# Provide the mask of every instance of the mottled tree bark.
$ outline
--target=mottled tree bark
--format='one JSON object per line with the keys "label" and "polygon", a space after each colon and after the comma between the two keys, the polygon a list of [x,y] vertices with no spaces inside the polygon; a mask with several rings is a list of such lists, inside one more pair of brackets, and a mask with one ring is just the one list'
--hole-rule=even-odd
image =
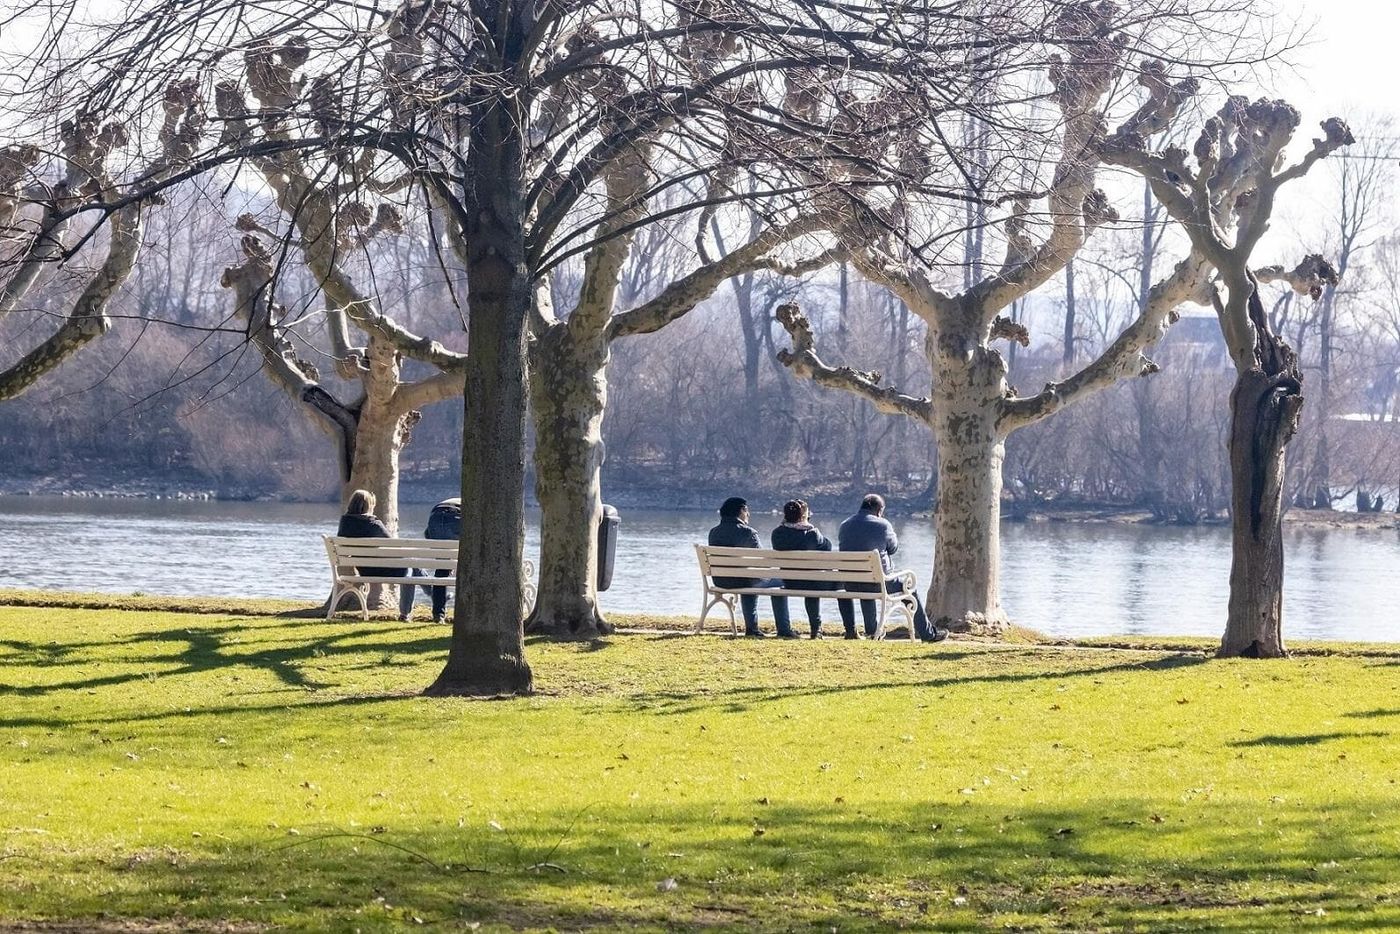
{"label": "mottled tree bark", "polygon": [[597,530],[601,515],[600,470],[605,457],[601,429],[606,404],[609,343],[604,333],[573,328],[566,322],[557,323],[537,337],[531,349],[531,397],[535,431],[535,487],[541,511],[539,578],[535,608],[525,628],[560,639],[593,639],[613,631],[599,610],[596,586],[598,561]]}
{"label": "mottled tree bark", "polygon": [[471,116],[471,185],[473,193],[460,216],[466,248],[469,313],[462,465],[463,517],[456,582],[453,633],[446,667],[426,692],[431,695],[497,696],[531,693],[533,676],[525,659],[522,611],[523,578],[526,399],[526,336],[533,291],[526,259],[522,129],[528,122],[519,102],[495,101]]}
{"label": "mottled tree bark", "polygon": [[937,441],[938,492],[934,513],[936,540],[933,574],[926,605],[930,620],[953,631],[995,635],[1005,631],[1009,622],[999,602],[999,529],[1005,435],[997,424],[1006,392],[1006,367],[999,353],[966,336],[977,326],[975,322],[930,330],[927,346],[932,371],[931,424]]}

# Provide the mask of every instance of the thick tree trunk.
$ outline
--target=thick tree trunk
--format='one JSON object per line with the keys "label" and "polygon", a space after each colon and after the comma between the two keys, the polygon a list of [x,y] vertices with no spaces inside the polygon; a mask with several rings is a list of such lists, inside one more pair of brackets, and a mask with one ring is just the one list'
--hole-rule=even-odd
{"label": "thick tree trunk", "polygon": [[1232,425],[1229,448],[1232,478],[1232,516],[1233,550],[1228,621],[1219,651],[1219,656],[1282,657],[1288,655],[1282,638],[1284,561],[1282,535],[1283,488],[1285,473],[1285,448],[1297,426],[1303,401],[1296,372],[1270,376],[1256,368],[1240,374],[1231,396]]}
{"label": "thick tree trunk", "polygon": [[598,560],[597,530],[601,515],[600,471],[605,456],[601,428],[606,402],[607,339],[602,334],[579,337],[564,321],[538,337],[531,351],[531,396],[535,428],[535,485],[541,512],[539,579],[535,608],[526,625],[527,631],[570,640],[592,640],[613,631],[598,608],[596,585]]}
{"label": "thick tree trunk", "polygon": [[958,632],[1001,634],[1010,624],[999,602],[999,531],[1002,472],[1005,439],[998,428],[999,403],[1004,391],[1005,365],[998,353],[975,344],[967,354],[947,346],[934,354],[933,425],[938,451],[938,489],[934,515],[936,538],[933,578],[927,601],[928,615],[937,625]]}
{"label": "thick tree trunk", "polygon": [[533,675],[525,660],[522,612],[526,403],[526,334],[532,291],[525,251],[522,132],[527,121],[517,108],[495,105],[471,117],[472,193],[461,215],[468,252],[466,267],[469,313],[462,457],[462,525],[456,583],[453,633],[446,667],[426,693],[433,695],[497,696],[530,693]]}

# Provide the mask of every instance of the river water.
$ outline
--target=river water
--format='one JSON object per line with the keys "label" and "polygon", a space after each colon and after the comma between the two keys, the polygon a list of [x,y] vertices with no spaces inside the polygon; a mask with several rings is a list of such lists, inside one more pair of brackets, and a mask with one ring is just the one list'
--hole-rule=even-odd
{"label": "river water", "polygon": [[[320,535],[334,531],[338,513],[335,504],[235,503],[41,497],[0,497],[0,587],[87,590],[126,593],[279,597],[318,603],[329,591],[329,573]],[[1003,525],[1003,600],[1014,621],[1053,635],[1141,634],[1217,635],[1221,631],[1228,588],[1229,532],[1223,527],[1178,528],[1130,524],[1041,522]],[[1400,530],[1287,529],[1286,631],[1293,638],[1400,641]],[[632,511],[623,513],[614,583],[601,599],[605,611],[695,615],[700,608],[700,586],[692,543],[701,541],[714,521],[711,513]],[[934,536],[928,519],[895,518],[902,542],[897,565],[914,570],[924,588],[931,568]],[[404,529],[423,529],[429,505],[407,505],[400,520]],[[526,554],[538,556],[537,515],[530,514]],[[760,515],[754,522],[763,538],[778,518]],[[841,517],[817,516],[817,523],[832,535]],[[823,615],[835,624],[837,614],[831,605]]]}

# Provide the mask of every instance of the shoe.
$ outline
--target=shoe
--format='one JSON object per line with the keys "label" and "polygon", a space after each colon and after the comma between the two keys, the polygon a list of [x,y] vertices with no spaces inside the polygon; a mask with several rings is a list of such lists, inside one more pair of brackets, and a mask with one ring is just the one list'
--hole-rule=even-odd
{"label": "shoe", "polygon": [[745,638],[765,639],[770,637],[766,633],[756,630],[748,631],[744,633]]}
{"label": "shoe", "polygon": [[432,617],[432,622],[436,624],[446,624],[445,614],[439,614]]}
{"label": "shoe", "polygon": [[856,632],[852,631],[847,631],[844,635],[844,639],[849,640],[858,640],[860,637]]}
{"label": "shoe", "polygon": [[825,638],[821,630],[813,630],[810,635],[810,640],[821,640]]}
{"label": "shoe", "polygon": [[945,641],[949,636],[949,631],[946,629],[935,629],[931,635],[920,636],[919,641],[927,643],[935,643]]}
{"label": "shoe", "polygon": [[403,614],[401,613],[398,618],[400,622],[406,622],[410,621],[411,617],[411,613],[407,614]]}
{"label": "shoe", "polygon": [[800,639],[800,637],[795,631],[789,631],[787,632],[779,633],[776,638],[787,640],[793,640]]}

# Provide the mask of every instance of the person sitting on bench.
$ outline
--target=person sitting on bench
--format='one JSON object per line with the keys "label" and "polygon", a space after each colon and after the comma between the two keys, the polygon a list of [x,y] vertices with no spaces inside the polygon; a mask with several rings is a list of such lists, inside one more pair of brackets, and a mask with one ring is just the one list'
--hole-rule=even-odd
{"label": "person sitting on bench", "polygon": [[[749,513],[747,501],[740,497],[729,497],[720,507],[720,524],[710,530],[708,540],[710,546],[725,547],[760,548],[757,532],[748,525]],[[740,594],[740,602],[745,623],[745,636],[753,638],[766,638],[765,634],[759,630],[757,620],[757,595]],[[791,628],[786,597],[771,597],[778,637],[788,639],[798,638]],[[742,578],[714,577],[715,585],[728,588],[763,587],[782,587],[782,583],[776,579],[756,580]]]}
{"label": "person sitting on bench", "polygon": [[[340,518],[337,533],[337,537],[356,538],[392,538],[387,528],[374,514],[377,498],[371,493],[361,488],[353,491],[348,501],[345,514]],[[407,621],[411,613],[414,589],[410,586],[400,586],[400,621]],[[356,571],[366,576],[405,577],[409,574],[408,568],[363,568]]]}
{"label": "person sitting on bench", "polygon": [[[886,575],[892,571],[890,557],[898,550],[898,540],[891,523],[883,517],[885,506],[883,498],[873,492],[863,498],[859,511],[841,524],[838,535],[839,551],[878,551]],[[947,638],[947,631],[930,627],[924,608],[917,594],[912,594],[916,604],[914,616],[914,636],[923,642],[938,642]],[[855,627],[853,600],[841,599],[837,602],[847,640],[858,638]],[[877,609],[875,600],[860,600],[865,633],[868,638],[875,635],[878,624]],[[885,585],[890,593],[903,593],[903,582],[891,581]],[[851,584],[848,589],[858,591],[875,590],[875,585]]]}
{"label": "person sitting on bench", "polygon": [[[434,540],[459,540],[461,529],[461,497],[451,497],[435,505],[430,513],[423,538]],[[445,623],[447,587],[429,587],[419,584],[430,596],[433,623]],[[411,614],[414,597],[414,583],[403,585],[408,597],[401,599],[401,607],[407,607]],[[434,571],[434,577],[448,577],[451,572],[444,569]],[[425,573],[419,569],[413,569],[413,577],[422,577]]]}
{"label": "person sitting on bench", "polygon": [[[771,532],[772,549],[780,551],[832,551],[832,543],[810,521],[810,509],[804,500],[791,500],[784,505],[784,522]],[[804,604],[812,639],[822,639],[820,609],[820,598],[806,596]],[[827,589],[820,581],[786,581],[784,585],[793,589]],[[773,597],[774,605],[781,599],[784,604],[783,617],[789,616],[785,598]]]}

